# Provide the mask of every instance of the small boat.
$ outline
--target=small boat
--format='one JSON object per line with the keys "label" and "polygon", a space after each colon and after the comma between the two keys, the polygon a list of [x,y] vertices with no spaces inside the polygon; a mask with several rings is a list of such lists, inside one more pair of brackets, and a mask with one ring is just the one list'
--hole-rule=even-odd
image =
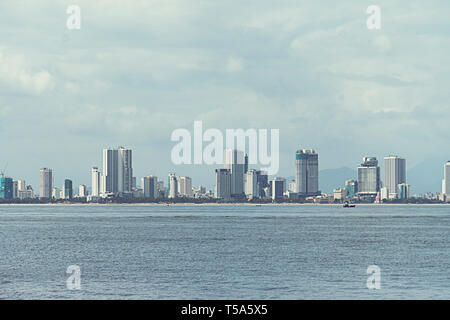
{"label": "small boat", "polygon": [[347,201],[343,206],[345,208],[350,207],[354,207],[357,205],[353,204],[349,204]]}

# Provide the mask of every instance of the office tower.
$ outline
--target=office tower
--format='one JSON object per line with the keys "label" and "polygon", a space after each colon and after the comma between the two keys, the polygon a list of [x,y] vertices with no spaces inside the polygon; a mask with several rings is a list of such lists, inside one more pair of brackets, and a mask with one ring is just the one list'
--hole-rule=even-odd
{"label": "office tower", "polygon": [[442,181],[442,193],[446,195],[446,196],[450,196],[450,160],[444,164],[444,178]]}
{"label": "office tower", "polygon": [[318,154],[312,149],[305,149],[296,151],[296,175],[295,179],[296,183],[296,192],[301,196],[314,196],[319,194],[319,185],[318,162]]}
{"label": "office tower", "polygon": [[[33,198],[35,197],[34,192],[31,186],[26,186],[24,190],[20,190],[18,191],[18,195],[19,199],[26,199]],[[21,181],[26,182],[23,180],[18,180]]]}
{"label": "office tower", "polygon": [[399,192],[398,187],[399,183],[400,184],[406,183],[406,160],[397,156],[389,156],[384,158],[384,185],[387,189],[388,197],[391,198],[397,198]]}
{"label": "office tower", "polygon": [[244,161],[244,174],[246,174],[248,170],[248,154],[245,154]]}
{"label": "office tower", "polygon": [[132,157],[132,150],[127,148],[122,147],[118,147],[118,158],[119,156],[118,164],[118,191],[128,193],[132,191],[133,185],[133,180]]}
{"label": "office tower", "polygon": [[268,174],[268,172],[266,171],[258,170],[256,171],[257,181],[257,191],[258,197],[263,198],[267,197],[264,190],[269,187]]}
{"label": "office tower", "polygon": [[52,190],[52,198],[58,200],[56,199],[60,199],[63,195],[63,194],[62,190],[57,187],[53,187]]}
{"label": "office tower", "polygon": [[284,193],[286,184],[286,180],[283,178],[276,178],[272,180],[271,180],[272,200],[280,200],[284,198]]}
{"label": "office tower", "polygon": [[248,199],[259,198],[258,190],[257,177],[257,171],[253,169],[246,171],[245,178],[245,194]]}
{"label": "office tower", "polygon": [[25,180],[19,180],[17,181],[18,183],[18,191],[26,191],[27,189],[27,188]]}
{"label": "office tower", "polygon": [[141,179],[142,189],[143,187],[143,193],[144,197],[150,199],[154,200],[158,198],[158,184],[157,177],[155,176],[146,176]]}
{"label": "office tower", "polygon": [[99,171],[98,172],[98,167],[93,167],[91,171],[91,195],[94,196],[99,196],[101,191],[101,175]]}
{"label": "office tower", "polygon": [[244,154],[242,151],[231,149],[226,149],[224,156],[224,168],[230,170],[231,174],[231,196],[235,198],[243,198],[244,194],[244,167],[245,165]]}
{"label": "office tower", "polygon": [[178,181],[177,177],[174,173],[170,173],[168,177],[168,184],[169,188],[168,193],[168,198],[174,198],[178,197]]}
{"label": "office tower", "polygon": [[402,183],[398,185],[398,198],[401,199],[408,199],[410,196],[410,185],[405,183]]}
{"label": "office tower", "polygon": [[345,183],[345,188],[347,191],[347,197],[350,198],[354,197],[357,193],[358,192],[358,188],[357,186],[358,184],[356,180],[346,180]]}
{"label": "office tower", "polygon": [[378,166],[378,160],[374,157],[364,157],[363,162],[358,168],[358,194],[360,195],[375,196],[380,190],[380,169]]}
{"label": "office tower", "polygon": [[73,189],[72,180],[68,179],[65,179],[64,181],[63,192],[63,196],[61,196],[65,199],[72,199],[73,197]]}
{"label": "office tower", "polygon": [[85,185],[80,185],[79,187],[79,191],[78,196],[81,197],[87,197],[88,195],[87,186]]}
{"label": "office tower", "polygon": [[190,177],[182,176],[178,178],[179,190],[179,196],[186,197],[192,197],[193,193],[192,186],[192,180]]}
{"label": "office tower", "polygon": [[105,194],[108,193],[112,193],[116,194],[120,191],[118,186],[119,182],[118,178],[119,172],[119,163],[118,150],[109,148],[103,150],[103,161],[102,182],[101,184],[102,188],[101,193]]}
{"label": "office tower", "polygon": [[223,199],[227,201],[231,199],[231,171],[227,169],[216,169],[215,171],[216,173],[215,190],[214,194],[215,198]]}
{"label": "office tower", "polygon": [[50,199],[52,195],[52,170],[48,168],[43,168],[41,169],[40,170],[40,192],[39,197],[42,198]]}
{"label": "office tower", "polygon": [[17,180],[13,180],[13,185],[12,198],[14,199],[18,198],[18,182]]}
{"label": "office tower", "polygon": [[105,194],[108,193],[118,194],[125,193],[129,193],[132,191],[133,183],[132,154],[132,150],[124,147],[118,147],[117,149],[109,148],[103,150],[103,172],[101,180],[101,193]]}
{"label": "office tower", "polygon": [[13,199],[13,179],[8,177],[4,177],[3,174],[0,178],[0,198],[2,199],[9,200]]}

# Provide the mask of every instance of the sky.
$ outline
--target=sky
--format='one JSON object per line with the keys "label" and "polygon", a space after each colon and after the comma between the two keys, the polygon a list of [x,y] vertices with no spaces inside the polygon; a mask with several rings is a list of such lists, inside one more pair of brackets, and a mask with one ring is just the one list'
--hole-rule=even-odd
{"label": "sky", "polygon": [[[39,168],[46,167],[54,169],[55,185],[61,186],[65,178],[90,186],[91,166],[101,166],[102,148],[122,145],[133,149],[133,165],[136,178],[152,174],[165,181],[169,172],[193,177],[193,185],[214,186],[214,167],[205,165],[174,165],[171,160],[171,133],[178,128],[193,130],[194,120],[203,121],[204,128],[232,129],[239,128],[280,129],[280,168],[278,176],[293,176],[295,164],[294,155],[297,149],[312,148],[319,152],[320,170],[346,166],[355,169],[364,156],[376,156],[380,161],[384,156],[395,154],[407,158],[407,167],[411,168],[431,158],[450,158],[448,144],[450,133],[450,69],[450,1],[376,1],[381,10],[381,30],[369,30],[366,25],[368,1],[252,1],[161,0],[33,1],[0,1],[0,169],[7,165],[6,175],[25,180],[39,191]],[[77,4],[81,10],[81,30],[69,30],[66,25],[68,5]]]}

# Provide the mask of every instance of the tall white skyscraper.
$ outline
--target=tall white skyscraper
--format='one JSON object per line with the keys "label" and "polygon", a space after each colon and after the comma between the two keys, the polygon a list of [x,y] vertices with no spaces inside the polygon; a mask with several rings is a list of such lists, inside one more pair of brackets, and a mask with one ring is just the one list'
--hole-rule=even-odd
{"label": "tall white skyscraper", "polygon": [[126,192],[131,192],[133,184],[132,155],[132,150],[123,147],[119,147],[116,149],[113,148],[103,149],[103,161],[102,186],[101,193],[112,193],[116,194]]}
{"label": "tall white skyscraper", "polygon": [[178,180],[177,176],[173,173],[171,173],[170,175],[169,173],[168,181],[169,191],[168,198],[174,198],[178,197]]}
{"label": "tall white skyscraper", "polygon": [[178,176],[179,194],[181,196],[188,197],[192,197],[193,193],[192,186],[192,180],[190,177],[184,176],[180,176],[179,178]]}
{"label": "tall white skyscraper", "polygon": [[231,196],[233,197],[240,198],[244,197],[244,172],[245,162],[244,153],[241,151],[233,149],[226,149],[224,153],[224,168],[230,170],[231,176]]}
{"label": "tall white skyscraper", "polygon": [[371,196],[375,196],[380,190],[380,169],[378,165],[378,160],[374,157],[364,157],[363,162],[358,168],[358,194],[363,195]]}
{"label": "tall white skyscraper", "polygon": [[51,198],[52,196],[52,170],[48,168],[43,168],[41,169],[40,170],[40,192],[39,197],[42,198]]}
{"label": "tall white skyscraper", "polygon": [[146,198],[154,200],[158,197],[158,185],[157,177],[155,176],[146,176],[141,179],[141,180],[144,196]]}
{"label": "tall white skyscraper", "polygon": [[79,185],[79,191],[78,196],[81,197],[87,197],[88,194],[87,187],[86,185]]}
{"label": "tall white skyscraper", "polygon": [[91,190],[92,188],[91,195],[94,196],[99,196],[101,191],[100,184],[101,186],[101,175],[99,171],[98,172],[98,167],[93,167],[91,173]]}
{"label": "tall white skyscraper", "polygon": [[245,177],[245,194],[248,199],[258,198],[259,197],[258,188],[258,178],[257,171],[253,169],[251,169],[246,172]]}
{"label": "tall white skyscraper", "polygon": [[384,185],[387,189],[387,196],[390,198],[397,198],[399,195],[399,184],[403,184],[406,183],[406,159],[396,156],[389,156],[384,158]]}
{"label": "tall white skyscraper", "polygon": [[444,177],[442,181],[442,193],[446,195],[448,198],[450,195],[450,161],[447,161],[444,165]]}
{"label": "tall white skyscraper", "polygon": [[313,196],[319,194],[319,183],[318,154],[312,149],[305,149],[296,151],[296,169],[295,190],[299,195],[306,196]]}

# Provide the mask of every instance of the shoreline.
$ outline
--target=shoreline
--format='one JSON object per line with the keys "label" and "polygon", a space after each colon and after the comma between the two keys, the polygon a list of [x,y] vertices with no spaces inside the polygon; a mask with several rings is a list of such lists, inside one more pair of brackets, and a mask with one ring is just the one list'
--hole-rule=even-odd
{"label": "shoreline", "polygon": [[[9,204],[5,203],[0,204],[0,207],[9,206],[165,206],[223,206],[274,206],[338,206],[342,207],[344,205],[340,203],[260,203],[262,204],[254,203],[196,203],[187,202],[183,203],[13,203]],[[430,203],[426,204],[404,203],[356,203],[356,206],[445,206],[450,205],[447,203]]]}

